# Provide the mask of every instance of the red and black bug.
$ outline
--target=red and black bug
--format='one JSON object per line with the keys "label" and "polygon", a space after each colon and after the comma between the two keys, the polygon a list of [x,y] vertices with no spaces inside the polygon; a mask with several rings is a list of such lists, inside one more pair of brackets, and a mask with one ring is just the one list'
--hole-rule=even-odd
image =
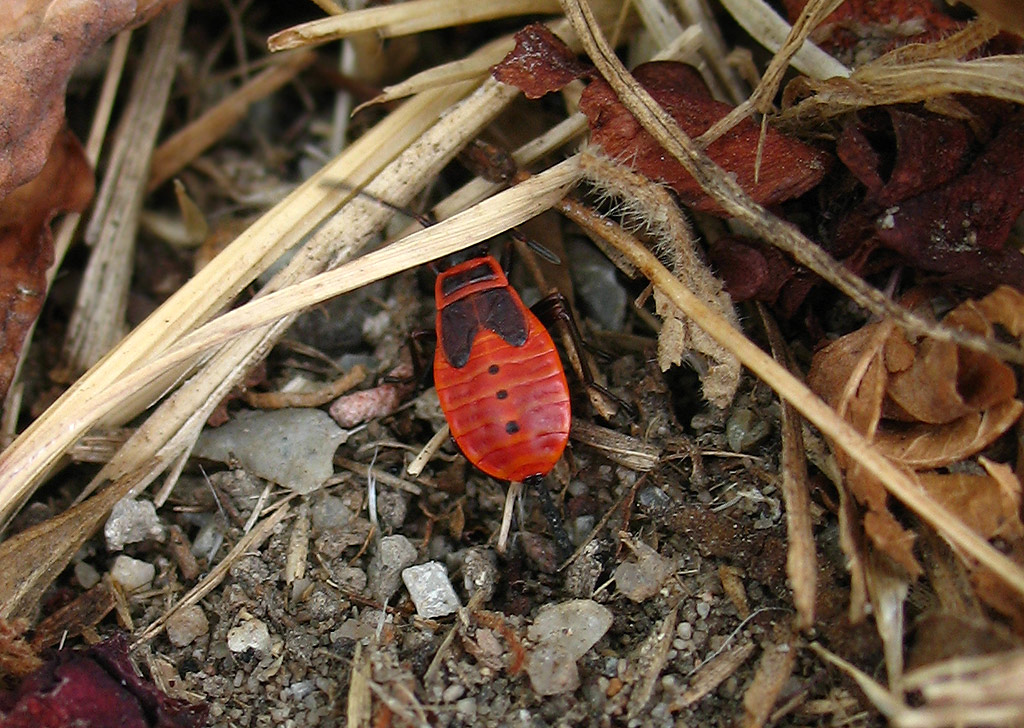
{"label": "red and black bug", "polygon": [[435,287],[437,344],[434,361],[434,384],[454,440],[471,463],[490,476],[509,481],[535,482],[552,470],[566,447],[570,424],[570,396],[565,374],[553,340],[538,318],[525,306],[494,257],[483,253],[450,267],[438,274]]}

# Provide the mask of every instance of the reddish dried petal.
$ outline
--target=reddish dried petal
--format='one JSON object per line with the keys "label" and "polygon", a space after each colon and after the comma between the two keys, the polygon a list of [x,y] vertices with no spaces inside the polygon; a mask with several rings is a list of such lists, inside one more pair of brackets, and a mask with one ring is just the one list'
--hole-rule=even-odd
{"label": "reddish dried petal", "polygon": [[527,98],[538,98],[550,92],[559,90],[572,81],[590,73],[592,68],[579,60],[567,45],[542,24],[534,23],[515,34],[516,44],[514,50],[492,69],[492,74],[497,81],[519,87]]}
{"label": "reddish dried petal", "polygon": [[25,336],[41,310],[46,291],[46,271],[53,261],[53,241],[49,224],[54,215],[62,211],[82,211],[89,202],[93,193],[92,171],[77,140],[65,129],[57,135],[44,168],[36,178],[15,190],[0,205],[0,399],[6,396]]}
{"label": "reddish dried petal", "polygon": [[775,248],[760,244],[756,241],[736,237],[724,236],[711,244],[708,252],[716,273],[723,281],[726,289],[735,302],[755,299],[773,305],[782,289],[794,277],[794,266]]}
{"label": "reddish dried petal", "polygon": [[208,709],[207,705],[193,705],[168,697],[154,685],[136,674],[128,658],[127,641],[122,634],[82,652],[68,648],[56,652],[51,661],[23,680],[15,691],[0,692],[0,728],[61,728],[74,725],[83,728],[191,728],[204,725]]}
{"label": "reddish dried petal", "polygon": [[[766,131],[759,174],[755,182],[755,165],[761,127],[746,118],[706,149],[709,156],[735,178],[759,204],[770,205],[799,196],[818,184],[824,175],[829,159],[827,154],[771,129]],[[579,106],[590,121],[593,141],[601,146],[607,154],[623,161],[646,176],[667,183],[679,194],[684,204],[700,211],[718,214],[724,213],[676,160],[672,159],[619,101],[609,84],[599,79],[592,82],[583,93]],[[641,65],[632,74],[662,107],[666,108],[687,135],[698,136],[732,109],[729,105],[713,100],[699,75],[690,67],[676,62],[655,62]]]}
{"label": "reddish dried petal", "polygon": [[[828,51],[862,63],[887,51],[911,42],[922,43],[942,38],[960,28],[964,24],[943,13],[932,0],[846,0],[815,29],[812,39]],[[790,21],[794,23],[808,0],[782,0]]]}
{"label": "reddish dried petal", "polygon": [[[963,171],[967,165],[971,136],[966,123],[932,114],[918,114],[894,107],[887,107],[888,124],[879,115],[848,125],[841,135],[837,147],[837,154],[844,164],[869,189],[868,201],[887,206],[945,183]],[[887,172],[888,160],[893,157],[891,148],[893,135],[896,144],[895,161],[891,163],[891,171]]]}
{"label": "reddish dried petal", "polygon": [[1024,156],[1020,153],[1024,144],[1024,112],[1018,111],[1010,117],[984,151],[961,176],[941,187],[902,201],[878,219],[877,234],[880,241],[924,270],[943,273],[953,280],[989,289],[1002,282],[1024,289],[1024,258],[1018,251],[1004,249],[1012,225],[1024,209]]}

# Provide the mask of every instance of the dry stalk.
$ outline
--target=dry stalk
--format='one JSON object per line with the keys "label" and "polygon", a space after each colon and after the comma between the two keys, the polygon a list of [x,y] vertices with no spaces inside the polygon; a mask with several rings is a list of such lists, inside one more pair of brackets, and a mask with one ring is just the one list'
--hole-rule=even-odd
{"label": "dry stalk", "polygon": [[217,141],[231,128],[244,118],[251,104],[271,94],[291,80],[314,61],[315,56],[308,52],[299,52],[274,59],[275,63],[252,78],[189,124],[164,141],[153,153],[146,190],[150,192],[172,177]]}
{"label": "dry stalk", "polygon": [[272,51],[284,50],[337,40],[359,32],[373,31],[382,37],[393,37],[513,16],[559,12],[558,3],[554,0],[412,0],[407,2],[355,11],[316,20],[287,29],[271,36],[267,42]]}
{"label": "dry stalk", "polygon": [[[771,108],[784,74],[795,60],[798,53],[813,55],[812,49],[819,51],[815,58],[816,65],[825,67],[815,70],[832,76],[846,76],[850,72],[840,64],[825,65],[824,58],[832,58],[806,42],[813,29],[840,4],[842,0],[810,0],[802,9],[796,23],[778,48],[770,48],[775,52],[759,83],[751,95],[702,134],[696,142],[705,148],[753,112],[767,113]],[[768,13],[773,12],[768,8],[764,8]]]}
{"label": "dry stalk", "polygon": [[[797,612],[796,625],[797,629],[808,629],[813,625],[817,590],[817,560],[811,518],[806,455],[800,417],[791,404],[783,399],[780,419],[782,445],[781,468],[781,484],[785,506],[788,550],[786,567],[789,584],[793,594],[793,602]],[[763,305],[758,304],[758,310],[774,357],[780,365],[792,370],[788,360],[788,351],[780,330]]]}
{"label": "dry stalk", "polygon": [[940,97],[955,94],[972,94],[1004,100],[1019,104],[1024,103],[1024,58],[1017,56],[993,56],[964,61],[950,58],[938,58],[894,65],[888,62],[875,62],[859,68],[847,79],[834,78],[822,81],[803,80],[787,86],[787,96],[794,92],[813,94],[781,113],[779,120],[782,125],[803,126],[818,124],[831,118],[867,107],[905,103],[927,102]]}
{"label": "dry stalk", "polygon": [[118,130],[107,171],[97,197],[93,214],[84,235],[93,247],[69,324],[63,355],[66,369],[57,376],[68,381],[103,357],[125,334],[125,315],[134,257],[134,247],[145,190],[145,178],[177,66],[176,61],[187,14],[187,4],[177,6],[153,22],[148,32],[141,63],[133,84],[130,98]]}
{"label": "dry stalk", "polygon": [[[850,76],[850,70],[832,56],[823,51],[807,39],[811,30],[826,14],[817,13],[798,35],[794,34],[795,29],[766,3],[759,0],[723,0],[723,5],[736,21],[756,40],[764,47],[776,55],[769,67],[791,65],[806,76],[817,79]],[[772,86],[777,87],[775,76],[765,72],[765,78],[772,78]],[[812,4],[808,3],[801,15],[806,16]],[[829,2],[828,12],[839,3]],[[773,93],[761,100],[770,98]],[[784,47],[784,53],[779,54]]]}

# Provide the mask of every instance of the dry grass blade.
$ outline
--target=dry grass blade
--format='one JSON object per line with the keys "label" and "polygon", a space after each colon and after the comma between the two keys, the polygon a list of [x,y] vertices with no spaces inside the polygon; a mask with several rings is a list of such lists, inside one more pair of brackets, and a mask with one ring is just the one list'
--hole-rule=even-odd
{"label": "dry grass blade", "polygon": [[291,80],[315,60],[315,56],[310,53],[301,52],[280,57],[276,63],[248,81],[235,91],[224,98],[197,119],[177,132],[161,144],[153,154],[146,189],[150,192],[172,177],[219,139],[229,129],[245,117],[251,104],[269,95]]}
{"label": "dry grass blade", "polygon": [[184,31],[187,8],[183,3],[157,19],[149,29],[141,64],[132,87],[131,96],[121,121],[104,180],[97,197],[95,208],[85,234],[93,249],[69,324],[64,356],[66,370],[61,377],[69,381],[100,359],[121,339],[125,331],[126,310],[134,258],[134,247],[145,191],[145,178],[176,70],[175,61]]}
{"label": "dry grass blade", "polygon": [[803,81],[794,87],[814,94],[781,113],[780,123],[804,125],[813,124],[866,107],[933,100],[946,95],[964,93],[990,97],[1019,104],[1024,103],[1024,59],[1020,56],[992,56],[965,61],[943,58],[894,65],[888,62],[876,62],[859,68],[847,79],[831,79],[819,82]]}
{"label": "dry grass blade", "polygon": [[511,16],[544,13],[554,13],[559,10],[556,0],[413,0],[408,2],[356,11],[312,21],[274,34],[268,41],[269,49],[276,51],[323,43],[361,32],[373,31],[383,37],[401,36],[444,27],[451,27]]}
{"label": "dry grass blade", "polygon": [[[832,57],[807,43],[812,30],[840,3],[835,0],[812,0],[804,5],[797,21],[780,44],[769,49],[775,52],[759,83],[750,96],[707,130],[697,141],[705,148],[755,110],[764,113],[770,111],[783,77],[791,63],[795,66],[796,55],[802,53],[806,56],[814,56],[815,65],[824,67],[809,75],[817,77],[816,73],[827,74],[823,77],[849,75],[848,69],[837,63],[827,64],[825,60]],[[769,15],[771,10],[762,6]]]}
{"label": "dry grass blade", "polygon": [[71,443],[102,416],[94,407],[101,404],[104,413],[117,409],[120,422],[126,421],[150,404],[178,375],[177,371],[150,387],[128,392],[121,388],[121,402],[110,401],[108,388],[122,381],[127,372],[163,352],[183,335],[215,314],[259,274],[336,209],[352,193],[337,186],[339,179],[356,186],[364,185],[391,157],[380,160],[381,154],[394,154],[406,147],[467,89],[463,87],[423,94],[406,103],[264,215],[139,326],[112,352],[67,390],[43,415],[34,421],[0,457],[0,523],[4,523],[50,467]]}
{"label": "dry grass blade", "polygon": [[[788,549],[787,558],[787,572],[797,614],[796,626],[800,629],[810,628],[814,622],[814,610],[817,592],[817,559],[813,533],[805,449],[800,417],[792,406],[783,399],[781,413],[782,447],[782,488],[785,505]],[[780,330],[765,308],[759,304],[758,310],[769,340],[773,355],[782,366],[788,366],[788,352]]]}
{"label": "dry grass blade", "polygon": [[[736,21],[755,39],[771,52],[776,53],[783,47],[792,30],[791,26],[766,3],[759,0],[753,1],[723,0],[723,5]],[[795,49],[788,61],[795,69],[812,78],[849,77],[850,69],[806,39],[805,35]]]}

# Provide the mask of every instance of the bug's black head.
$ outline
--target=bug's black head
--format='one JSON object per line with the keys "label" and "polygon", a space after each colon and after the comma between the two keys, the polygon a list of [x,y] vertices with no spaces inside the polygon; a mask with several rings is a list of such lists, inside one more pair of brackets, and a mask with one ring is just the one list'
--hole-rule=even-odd
{"label": "bug's black head", "polygon": [[435,273],[439,273],[449,269],[461,263],[474,258],[484,257],[490,255],[489,245],[486,243],[479,243],[463,250],[453,253],[430,264]]}

